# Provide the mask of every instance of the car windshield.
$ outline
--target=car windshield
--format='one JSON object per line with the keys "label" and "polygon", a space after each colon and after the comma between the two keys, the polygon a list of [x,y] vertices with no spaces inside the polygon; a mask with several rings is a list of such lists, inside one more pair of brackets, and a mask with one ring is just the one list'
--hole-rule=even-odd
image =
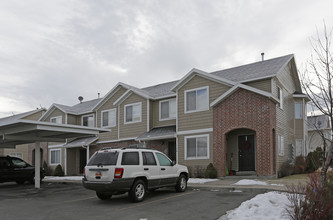
{"label": "car windshield", "polygon": [[118,152],[98,152],[93,155],[93,157],[89,160],[88,165],[116,165],[117,160],[118,156]]}

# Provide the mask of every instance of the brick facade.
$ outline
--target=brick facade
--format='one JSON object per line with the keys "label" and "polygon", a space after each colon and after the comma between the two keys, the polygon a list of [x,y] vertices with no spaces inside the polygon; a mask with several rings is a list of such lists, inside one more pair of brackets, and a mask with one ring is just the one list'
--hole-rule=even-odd
{"label": "brick facade", "polygon": [[227,167],[226,156],[227,151],[226,140],[227,134],[231,131],[238,129],[249,129],[255,131],[255,159],[256,174],[259,176],[271,176],[276,174],[275,165],[276,161],[275,146],[275,142],[276,112],[276,104],[268,98],[263,96],[243,89],[240,89],[222,101],[213,108],[213,128],[214,132],[213,139],[214,165],[218,172],[218,176],[226,176],[226,165]]}

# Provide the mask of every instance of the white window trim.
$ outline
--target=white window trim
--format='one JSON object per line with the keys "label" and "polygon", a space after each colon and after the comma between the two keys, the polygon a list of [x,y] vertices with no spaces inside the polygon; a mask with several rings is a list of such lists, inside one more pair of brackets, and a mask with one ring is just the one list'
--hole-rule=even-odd
{"label": "white window trim", "polygon": [[[83,118],[86,117],[92,116],[93,118],[93,124],[94,122],[93,127],[95,127],[95,118],[94,114],[88,114],[86,115],[82,115],[81,118],[81,126],[83,126]],[[90,126],[85,126],[88,127]]]}
{"label": "white window trim", "polygon": [[[209,134],[203,134],[205,135],[201,135],[185,136],[184,139],[184,147],[185,145],[184,152],[185,150],[184,159],[187,160],[196,160],[205,159],[209,159],[210,155],[210,145]],[[207,139],[207,156],[203,157],[187,157],[187,139],[192,138],[199,138],[202,137],[206,137]]]}
{"label": "white window trim", "polygon": [[[304,115],[303,102],[295,102],[294,105],[294,115],[295,119],[303,119]],[[300,108],[301,112],[301,117],[296,117],[296,104],[301,104],[301,110]]]}
{"label": "white window trim", "polygon": [[280,97],[279,101],[279,105],[280,109],[283,109],[283,92],[281,87],[277,86],[278,90],[279,88],[280,94],[278,94]]}
{"label": "white window trim", "polygon": [[[125,105],[124,106],[124,124],[131,124],[138,123],[142,122],[142,102],[137,102],[137,103],[133,103]],[[140,120],[136,121],[126,122],[126,107],[131,106],[137,105],[138,104],[140,105]]]}
{"label": "white window trim", "polygon": [[[49,165],[53,165],[52,166],[56,165],[61,164],[62,160],[62,149],[50,149],[49,152]],[[53,152],[54,151],[60,151],[60,156],[59,163],[52,163],[51,158],[51,152]]]}
{"label": "white window trim", "polygon": [[283,135],[278,135],[278,155],[280,156],[284,156],[284,139]]}
{"label": "white window trim", "polygon": [[[205,87],[194,88],[196,89],[185,90],[184,93],[184,111],[185,115],[187,113],[191,113],[205,111],[209,110],[209,86],[203,86]],[[189,92],[200,90],[202,89],[207,89],[208,105],[207,104],[206,108],[199,110],[195,110],[187,111],[186,108],[187,102],[187,98],[186,93]]]}
{"label": "white window trim", "polygon": [[56,119],[56,120],[60,118],[60,124],[62,124],[62,116],[54,116],[56,117],[52,117],[51,116],[50,121],[52,124],[52,119]]}
{"label": "white window trim", "polygon": [[[101,127],[103,128],[116,127],[117,123],[117,113],[116,108],[114,108],[110,109],[101,111]],[[106,112],[110,112],[113,111],[115,112],[115,121],[114,125],[103,126],[103,113]]]}
{"label": "white window trim", "polygon": [[[161,110],[161,104],[164,102],[169,102],[173,100],[175,100],[176,104],[176,111],[177,109],[177,105],[176,98],[171,98],[173,99],[161,100],[159,102],[159,121],[164,121],[169,120],[176,119],[177,114],[177,112],[175,117],[171,117],[162,119],[161,116],[162,110],[161,112],[162,108]],[[169,105],[169,112],[170,110],[170,103]],[[170,116],[170,111],[169,114]]]}

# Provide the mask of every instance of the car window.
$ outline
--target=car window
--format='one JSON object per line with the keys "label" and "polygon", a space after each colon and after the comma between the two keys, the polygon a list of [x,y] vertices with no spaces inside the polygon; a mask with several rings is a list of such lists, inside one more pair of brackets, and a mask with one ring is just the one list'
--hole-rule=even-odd
{"label": "car window", "polygon": [[156,165],[156,161],[152,152],[142,152],[143,161],[143,165]]}
{"label": "car window", "polygon": [[117,160],[118,156],[118,152],[96,152],[90,160],[89,159],[88,165],[116,165]]}
{"label": "car window", "polygon": [[10,164],[6,158],[0,158],[0,170],[2,168],[3,169],[7,168],[11,165]]}
{"label": "car window", "polygon": [[170,160],[164,155],[160,153],[156,153],[160,166],[172,166],[172,164]]}
{"label": "car window", "polygon": [[125,165],[139,165],[139,156],[138,152],[124,152],[122,158],[122,163],[120,164]]}
{"label": "car window", "polygon": [[23,168],[27,166],[27,164],[23,161],[17,158],[13,158],[12,161],[12,162],[14,166],[14,167]]}

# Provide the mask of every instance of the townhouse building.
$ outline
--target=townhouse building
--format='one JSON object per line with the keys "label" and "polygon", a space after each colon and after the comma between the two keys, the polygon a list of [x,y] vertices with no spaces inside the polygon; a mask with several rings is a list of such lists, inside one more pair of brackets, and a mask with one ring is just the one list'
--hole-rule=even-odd
{"label": "townhouse building", "polygon": [[75,175],[81,173],[87,160],[96,150],[106,147],[119,148],[137,146],[158,149],[177,162],[188,166],[193,176],[197,175],[211,162],[218,171],[218,176],[225,176],[227,169],[239,172],[251,172],[260,176],[276,176],[279,167],[284,161],[293,160],[295,149],[301,148],[305,149],[307,137],[306,114],[306,104],[308,97],[302,93],[296,65],[294,55],[288,55],[210,73],[195,68],[179,80],[143,88],[139,88],[119,82],[104,97],[79,103],[73,106],[67,106],[59,104],[53,104],[39,120],[59,123],[106,128],[111,130],[98,136],[82,137],[62,143],[49,143],[49,165],[54,166],[61,163],[67,175]]}

